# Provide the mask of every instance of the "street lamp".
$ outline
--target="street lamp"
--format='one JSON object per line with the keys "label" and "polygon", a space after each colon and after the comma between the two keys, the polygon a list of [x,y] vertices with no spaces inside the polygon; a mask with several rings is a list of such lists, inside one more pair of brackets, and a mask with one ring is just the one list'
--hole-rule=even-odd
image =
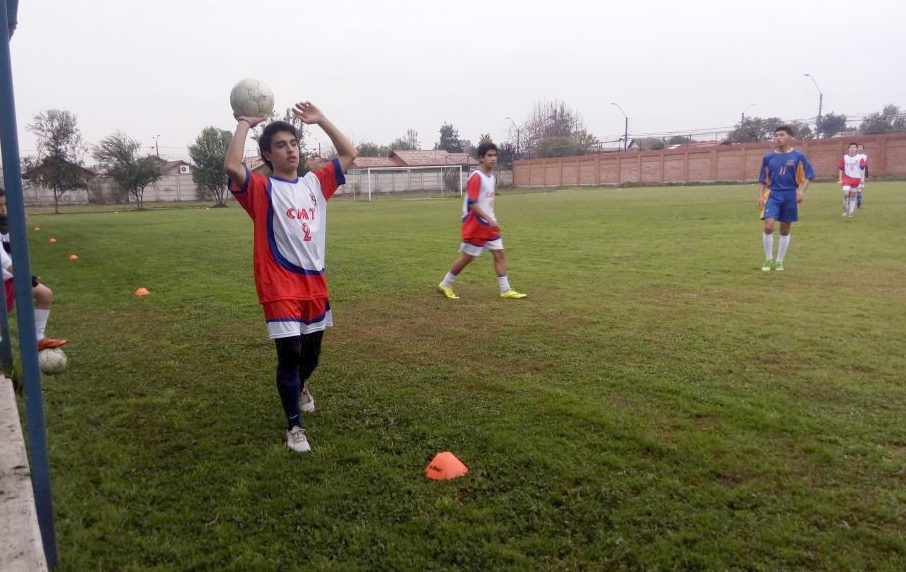
{"label": "street lamp", "polygon": [[818,112],[816,120],[816,139],[820,138],[820,127],[822,115],[823,99],[823,94],[814,77],[810,73],[805,73],[804,76],[809,77],[812,81],[819,95],[819,101]]}
{"label": "street lamp", "polygon": [[516,148],[516,156],[518,157],[519,156],[520,148],[520,130],[514,120],[513,121],[510,117],[506,117],[506,119],[510,121],[513,125],[513,126],[516,130],[517,137]]}
{"label": "street lamp", "polygon": [[159,149],[158,140],[160,136],[159,134],[153,136],[154,142],[154,147],[157,157],[160,157],[159,153]]}
{"label": "street lamp", "polygon": [[621,112],[624,116],[625,120],[624,125],[624,152],[628,149],[628,117],[625,112],[620,105],[614,102],[611,102],[611,105],[616,106]]}
{"label": "street lamp", "polygon": [[753,107],[758,104],[753,103],[749,105],[742,111],[741,115],[741,119],[740,126],[744,128],[745,116],[745,112],[749,109]]}

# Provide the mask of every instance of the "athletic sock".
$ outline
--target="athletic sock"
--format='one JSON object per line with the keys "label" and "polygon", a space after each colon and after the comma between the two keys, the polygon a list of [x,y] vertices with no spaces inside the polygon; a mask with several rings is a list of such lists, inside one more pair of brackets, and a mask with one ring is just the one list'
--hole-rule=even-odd
{"label": "athletic sock", "polygon": [[773,240],[774,236],[773,233],[763,233],[763,240],[765,256],[765,260],[773,260]]}
{"label": "athletic sock", "polygon": [[498,281],[501,292],[506,292],[511,289],[508,281],[508,277],[505,275],[498,277]]}
{"label": "athletic sock", "polygon": [[299,369],[296,367],[289,370],[282,370],[278,368],[277,373],[277,388],[287,419],[287,426],[288,430],[296,426],[302,426],[301,422],[299,406],[299,396],[300,388]]}
{"label": "athletic sock", "polygon": [[45,332],[50,313],[50,309],[42,309],[34,308],[34,317],[36,334],[36,338],[39,340],[45,337]]}
{"label": "athletic sock", "polygon": [[778,262],[782,262],[784,259],[790,244],[791,235],[781,235],[779,241],[777,259]]}
{"label": "athletic sock", "polygon": [[447,272],[445,276],[441,283],[441,286],[448,288],[452,287],[452,285],[457,275]]}

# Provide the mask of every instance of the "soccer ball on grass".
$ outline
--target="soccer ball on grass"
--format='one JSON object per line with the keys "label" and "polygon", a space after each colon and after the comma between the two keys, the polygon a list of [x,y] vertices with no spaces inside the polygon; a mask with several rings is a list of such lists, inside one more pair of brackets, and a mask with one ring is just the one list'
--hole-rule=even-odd
{"label": "soccer ball on grass", "polygon": [[274,108],[274,97],[271,88],[263,82],[249,77],[238,82],[231,90],[230,101],[232,109],[238,116],[257,117],[269,116]]}
{"label": "soccer ball on grass", "polygon": [[38,356],[38,361],[40,369],[44,374],[52,375],[61,373],[67,369],[68,362],[67,356],[61,348],[50,348],[39,351]]}

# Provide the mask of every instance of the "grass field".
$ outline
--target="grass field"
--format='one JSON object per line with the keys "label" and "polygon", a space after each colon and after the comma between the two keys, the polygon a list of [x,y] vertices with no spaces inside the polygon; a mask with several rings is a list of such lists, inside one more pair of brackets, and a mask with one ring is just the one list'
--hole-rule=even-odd
{"label": "grass field", "polygon": [[[274,350],[266,335],[251,276],[251,223],[240,208],[30,216],[33,268],[58,294],[48,334],[69,337],[70,371],[44,381],[61,570],[216,569],[232,570],[774,569],[906,569],[906,183],[873,183],[855,220],[841,221],[837,185],[814,185],[802,206],[784,273],[761,273],[762,249],[753,186],[503,192],[497,202],[513,286],[531,296],[523,301],[499,300],[489,256],[477,260],[455,284],[462,300],[448,302],[433,289],[456,257],[459,199],[334,202],[329,213],[328,274],[337,327],[329,332],[312,387],[319,411],[306,417],[313,453],[293,455],[282,444],[284,421],[274,385]],[[421,475],[431,456],[450,449],[472,469],[464,479],[437,483]],[[139,285],[152,291],[147,299],[132,296]]]}

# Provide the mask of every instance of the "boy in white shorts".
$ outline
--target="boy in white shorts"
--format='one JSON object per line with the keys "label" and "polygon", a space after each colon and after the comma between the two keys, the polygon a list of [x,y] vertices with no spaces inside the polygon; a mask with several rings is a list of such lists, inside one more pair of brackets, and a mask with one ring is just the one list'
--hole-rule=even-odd
{"label": "boy in white shorts", "polygon": [[496,178],[493,172],[498,160],[498,148],[492,143],[486,143],[478,146],[479,169],[473,172],[469,178],[467,195],[464,200],[462,219],[462,242],[459,250],[461,254],[438,286],[438,290],[449,299],[459,299],[451,287],[456,277],[475,257],[479,256],[486,250],[492,252],[500,290],[500,298],[519,299],[528,296],[511,288],[506,271],[504,256],[504,249],[500,232],[500,226],[495,217],[494,210],[494,202],[496,191]]}

